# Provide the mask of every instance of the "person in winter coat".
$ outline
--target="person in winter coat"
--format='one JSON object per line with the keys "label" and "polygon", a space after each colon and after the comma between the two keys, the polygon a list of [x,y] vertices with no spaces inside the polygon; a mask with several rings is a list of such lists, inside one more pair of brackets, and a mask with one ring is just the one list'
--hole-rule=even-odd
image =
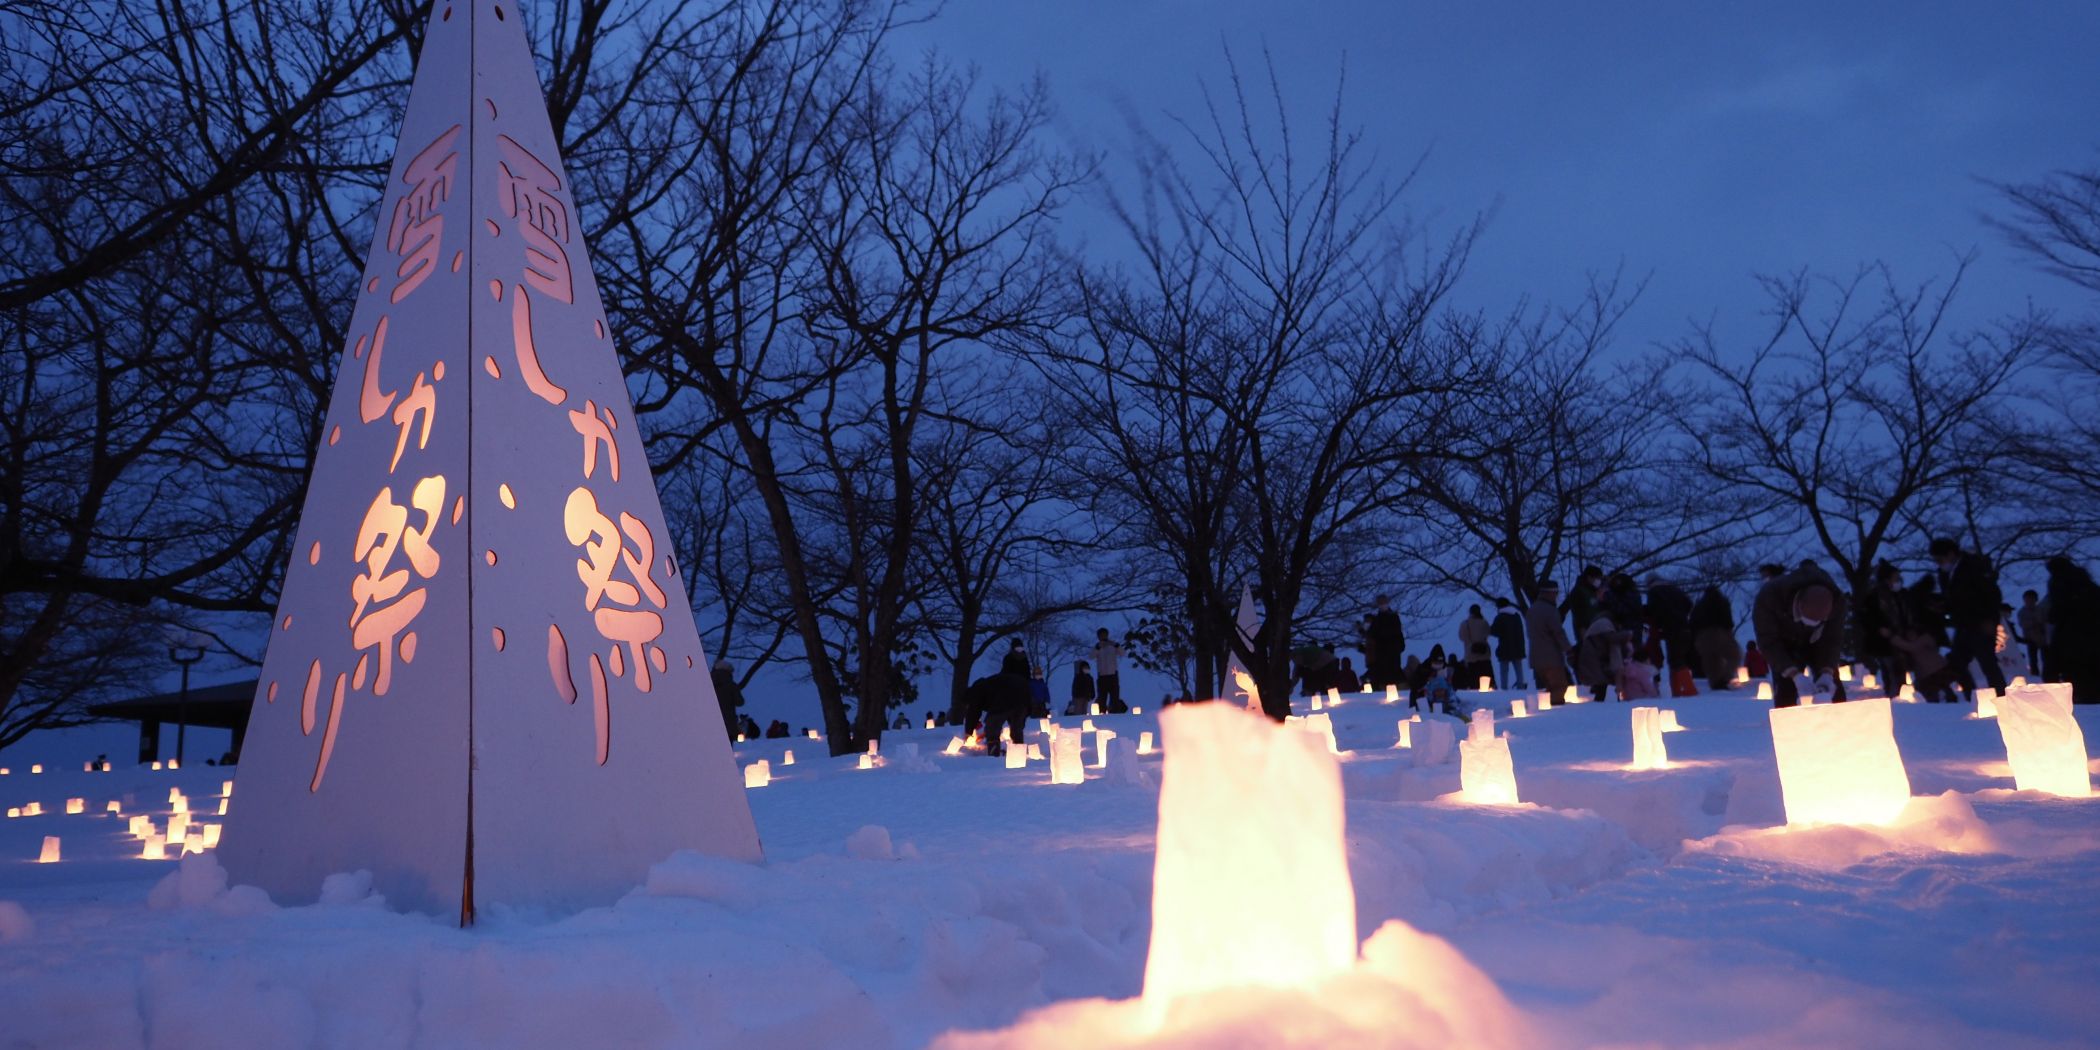
{"label": "person in winter coat", "polygon": [[1523,618],[1508,600],[1498,599],[1496,616],[1489,628],[1494,641],[1498,673],[1497,683],[1503,688],[1527,689],[1521,669],[1526,653],[1526,628]]}
{"label": "person in winter coat", "polygon": [[727,736],[731,741],[735,740],[739,730],[737,709],[745,705],[745,699],[736,680],[731,662],[726,659],[717,659],[711,666],[711,680],[716,693]]}
{"label": "person in winter coat", "polygon": [[1655,576],[1649,576],[1646,615],[1648,622],[1663,646],[1668,667],[1674,672],[1677,668],[1690,668],[1696,664],[1694,638],[1689,619],[1694,603],[1682,589]]}
{"label": "person in winter coat", "polygon": [[2002,692],[2006,687],[2006,678],[1995,657],[1997,628],[2002,597],[1995,568],[1984,554],[1963,551],[1957,542],[1947,537],[1933,540],[1929,550],[1937,569],[1937,578],[1952,636],[1947,658],[1962,689],[1973,698],[1975,683],[1969,667],[1972,662],[1980,665],[1991,687]]}
{"label": "person in winter coat", "polygon": [[1605,577],[1602,569],[1593,565],[1584,569],[1562,609],[1571,619],[1574,635],[1578,640],[1585,634],[1600,605]]}
{"label": "person in winter coat", "polygon": [[2048,606],[2042,602],[2037,591],[2030,589],[2023,592],[2021,608],[2015,612],[2015,624],[2018,629],[2017,640],[2026,648],[2027,676],[2038,681],[2049,681],[2052,673],[2048,668],[2044,656],[2049,643],[2048,634]]}
{"label": "person in winter coat", "polygon": [[1098,693],[1106,711],[1108,705],[1121,704],[1120,675],[1119,671],[1125,648],[1111,639],[1107,627],[1097,628],[1095,645],[1091,651],[1093,666],[1098,673]]}
{"label": "person in winter coat", "polygon": [[1615,624],[1609,612],[1600,609],[1592,619],[1581,640],[1576,659],[1577,679],[1592,690],[1593,699],[1600,702],[1606,700],[1611,687],[1619,681],[1629,632],[1622,631]]}
{"label": "person in winter coat", "polygon": [[1570,644],[1563,625],[1559,604],[1559,588],[1555,582],[1544,581],[1525,615],[1527,638],[1533,681],[1536,688],[1548,693],[1555,704],[1566,702],[1569,683],[1569,660]]}
{"label": "person in winter coat", "polygon": [[1023,641],[1017,637],[1010,641],[1009,649],[1002,659],[1001,672],[1015,674],[1025,681],[1031,672],[1031,663],[1026,653]]}
{"label": "person in winter coat", "polygon": [[1758,644],[1770,666],[1775,707],[1791,707],[1799,703],[1798,678],[1812,677],[1818,693],[1842,701],[1845,695],[1836,670],[1841,661],[1839,649],[1846,613],[1845,596],[1828,574],[1819,568],[1808,564],[1767,582],[1759,591],[1754,602],[1752,618]]}
{"label": "person in winter coat", "polygon": [[1468,687],[1475,687],[1480,679],[1486,678],[1493,682],[1492,654],[1489,647],[1491,627],[1478,604],[1470,606],[1469,615],[1459,626],[1460,660],[1457,681]]}
{"label": "person in winter coat", "polygon": [[1754,680],[1766,677],[1769,672],[1769,665],[1754,638],[1746,643],[1743,659],[1743,667],[1750,679]]}
{"label": "person in winter coat", "polygon": [[1092,704],[1096,697],[1096,685],[1086,661],[1077,661],[1074,665],[1071,686],[1071,696],[1064,712],[1066,716],[1082,716],[1090,713]]}
{"label": "person in winter coat", "polygon": [[1028,676],[1003,668],[999,674],[990,677],[985,696],[986,710],[985,740],[988,754],[1004,755],[1000,730],[1005,729],[1013,742],[1025,741],[1025,723],[1030,703]]}
{"label": "person in winter coat", "polygon": [[1361,690],[1363,685],[1349,658],[1345,657],[1339,660],[1339,667],[1334,676],[1335,687],[1344,693],[1353,693]]}
{"label": "person in winter coat", "polygon": [[1039,663],[1031,666],[1029,681],[1029,716],[1039,718],[1049,717],[1050,709],[1050,691],[1043,667]]}
{"label": "person in winter coat", "polygon": [[1381,595],[1376,598],[1376,607],[1369,620],[1367,658],[1367,670],[1367,675],[1376,686],[1403,683],[1401,664],[1405,649],[1404,629],[1398,613],[1391,608],[1389,596]]}
{"label": "person in winter coat", "polygon": [[1855,597],[1854,616],[1858,656],[1882,681],[1892,697],[1903,679],[1901,674],[1909,668],[1894,639],[1908,618],[1904,615],[1900,571],[1893,563],[1882,561],[1877,565],[1872,581]]}
{"label": "person in winter coat", "polygon": [[1688,620],[1699,662],[1710,689],[1718,691],[1728,689],[1733,683],[1736,669],[1741,665],[1741,651],[1736,638],[1732,605],[1719,587],[1709,585],[1692,608]]}
{"label": "person in winter coat", "polygon": [[1409,673],[1408,685],[1410,706],[1419,709],[1425,695],[1426,687],[1432,678],[1440,674],[1445,675],[1448,683],[1447,657],[1441,645],[1434,645],[1426,659],[1419,662]]}
{"label": "person in winter coat", "polygon": [[2048,647],[2043,662],[2057,680],[2072,684],[2075,703],[2100,703],[2100,589],[2089,572],[2065,556],[2055,556],[2045,562],[2048,581]]}
{"label": "person in winter coat", "polygon": [[1454,702],[1455,693],[1443,655],[1439,652],[1433,652],[1429,660],[1423,664],[1424,679],[1420,688],[1422,711],[1442,711],[1455,714]]}

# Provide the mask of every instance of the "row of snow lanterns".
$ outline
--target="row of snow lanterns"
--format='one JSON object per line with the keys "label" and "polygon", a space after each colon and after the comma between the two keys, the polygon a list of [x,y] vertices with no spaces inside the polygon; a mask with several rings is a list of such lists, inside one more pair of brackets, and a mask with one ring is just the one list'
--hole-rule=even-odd
{"label": "row of snow lanterns", "polygon": [[[178,846],[180,854],[199,853],[216,848],[221,836],[222,824],[193,820],[189,798],[177,788],[171,788],[168,797],[170,815],[164,827],[157,825],[151,816],[135,813],[128,817],[127,833],[142,843],[140,860],[167,860],[167,846]],[[61,836],[48,835],[43,838],[37,863],[58,863],[62,858]],[[45,813],[40,802],[30,802],[21,807],[12,807],[6,812],[9,819],[41,816]],[[216,810],[218,817],[227,815],[234,782],[229,780],[223,783]],[[84,797],[66,799],[65,815],[86,815],[88,807]],[[104,815],[123,817],[123,804],[118,800],[109,800],[101,811]]]}

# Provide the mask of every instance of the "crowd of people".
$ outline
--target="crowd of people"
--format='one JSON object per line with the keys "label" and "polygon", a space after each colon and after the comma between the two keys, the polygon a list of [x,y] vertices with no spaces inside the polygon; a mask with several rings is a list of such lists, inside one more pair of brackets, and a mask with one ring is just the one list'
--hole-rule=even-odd
{"label": "crowd of people", "polygon": [[[1543,581],[1522,608],[1510,600],[1496,600],[1493,618],[1475,604],[1460,625],[1453,650],[1436,643],[1421,657],[1407,653],[1404,627],[1386,595],[1359,624],[1359,647],[1365,660],[1361,688],[1400,687],[1414,703],[1437,700],[1454,688],[1531,688],[1563,696],[1574,686],[1586,687],[1597,700],[1696,695],[1701,679],[1714,691],[1734,685],[1739,672],[1770,680],[1775,705],[1795,705],[1805,682],[1821,697],[1844,698],[1843,666],[1860,662],[1892,689],[1906,682],[1926,701],[1972,699],[1979,683],[2003,691],[2012,677],[2071,684],[2077,702],[2100,702],[2100,589],[2086,570],[2062,555],[2046,561],[2047,590],[2025,590],[2018,608],[2002,600],[1998,573],[1988,557],[1941,538],[1929,546],[1933,568],[1907,584],[1894,564],[1879,564],[1868,587],[1853,595],[1810,559],[1792,567],[1765,565],[1751,605],[1746,646],[1732,602],[1718,584],[1702,587],[1696,599],[1679,585],[1651,575],[1642,587],[1631,574],[1587,567],[1565,595],[1555,581]],[[1306,695],[1360,686],[1347,661],[1310,659],[1295,670]]]}

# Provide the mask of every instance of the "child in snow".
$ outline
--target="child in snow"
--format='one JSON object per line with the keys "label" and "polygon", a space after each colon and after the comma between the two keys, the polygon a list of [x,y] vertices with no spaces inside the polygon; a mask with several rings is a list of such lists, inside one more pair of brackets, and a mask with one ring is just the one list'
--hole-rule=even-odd
{"label": "child in snow", "polygon": [[1090,672],[1089,663],[1082,661],[1075,661],[1071,689],[1071,697],[1064,713],[1068,716],[1083,716],[1090,713],[1091,706],[1096,696],[1095,682]]}
{"label": "child in snow", "polygon": [[1454,690],[1445,664],[1441,656],[1432,656],[1428,666],[1428,675],[1422,687],[1422,697],[1430,711],[1444,710],[1454,712]]}

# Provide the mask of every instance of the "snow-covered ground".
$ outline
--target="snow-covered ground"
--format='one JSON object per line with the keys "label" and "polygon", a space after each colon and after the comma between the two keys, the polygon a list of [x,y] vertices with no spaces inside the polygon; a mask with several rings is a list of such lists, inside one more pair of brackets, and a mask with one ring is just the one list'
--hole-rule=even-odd
{"label": "snow-covered ground", "polygon": [[[1138,760],[1145,784],[1091,770],[1083,786],[1053,786],[1045,763],[1015,772],[974,752],[944,757],[949,730],[887,734],[887,767],[863,771],[809,739],[741,744],[740,760],[771,759],[773,783],[748,792],[769,859],[760,867],[676,855],[618,904],[573,915],[486,913],[472,930],[388,910],[351,876],[333,879],[320,905],[280,908],[254,891],[226,890],[210,857],[148,862],[106,802],[164,821],[172,786],[198,811],[216,809],[224,770],[83,772],[83,760],[132,751],[127,731],[94,727],[33,740],[0,756],[0,806],[40,802],[45,814],[0,821],[0,1047],[459,1047],[1104,1045],[1123,1001],[1139,994],[1148,943],[1159,755]],[[2100,1045],[2100,803],[2015,792],[1997,726],[1958,706],[1896,705],[1896,730],[1916,798],[1900,827],[1786,829],[1764,704],[1743,695],[1669,700],[1687,730],[1667,735],[1671,769],[1630,773],[1629,704],[1583,704],[1497,724],[1510,735],[1522,805],[1501,808],[1437,800],[1459,789],[1457,764],[1417,769],[1395,745],[1397,708],[1356,696],[1335,711],[1360,938],[1396,918],[1435,938],[1389,929],[1365,951],[1384,960],[1322,991],[1222,997],[1174,1045],[1462,1045],[1474,1036],[1434,1028],[1438,1009],[1523,1028],[1521,1045],[2028,1047]],[[1492,978],[1515,1009],[1488,1008],[1469,968],[1434,937]],[[1240,884],[1239,907],[1258,910],[1293,886]],[[1150,714],[1094,719],[1129,739],[1158,726]],[[1321,1009],[1359,1014],[1353,1029],[1319,1021]],[[56,835],[63,860],[37,864],[43,838]],[[1429,1008],[1380,1011],[1412,994]]]}

